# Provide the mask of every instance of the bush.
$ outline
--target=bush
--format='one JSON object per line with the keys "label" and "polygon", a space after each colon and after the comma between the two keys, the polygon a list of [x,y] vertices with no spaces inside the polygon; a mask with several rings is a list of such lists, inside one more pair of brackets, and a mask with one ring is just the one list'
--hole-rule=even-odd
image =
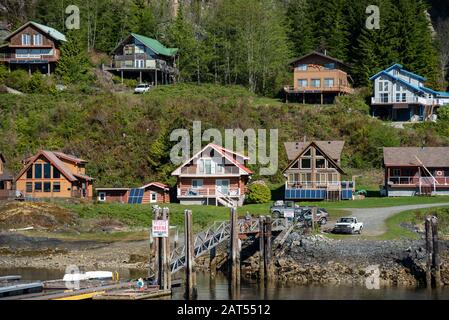
{"label": "bush", "polygon": [[268,187],[264,182],[254,182],[248,186],[247,201],[249,203],[258,204],[263,203],[267,203],[271,201],[271,191]]}
{"label": "bush", "polygon": [[6,84],[5,83],[5,81],[8,74],[8,71],[5,65],[1,64],[0,65],[0,85]]}
{"label": "bush", "polygon": [[7,86],[14,89],[25,92],[28,88],[28,82],[30,78],[28,72],[27,72],[23,70],[16,70],[12,72],[6,77],[5,83],[6,85]]}

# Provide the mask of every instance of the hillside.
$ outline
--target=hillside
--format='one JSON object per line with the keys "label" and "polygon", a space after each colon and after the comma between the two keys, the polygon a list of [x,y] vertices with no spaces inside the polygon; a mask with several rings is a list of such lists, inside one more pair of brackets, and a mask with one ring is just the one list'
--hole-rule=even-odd
{"label": "hillside", "polygon": [[432,124],[411,125],[405,129],[396,129],[366,115],[367,107],[361,94],[340,98],[336,105],[324,106],[307,106],[296,104],[285,104],[276,100],[255,96],[242,87],[226,87],[210,85],[184,85],[159,87],[146,96],[136,96],[131,94],[100,92],[87,94],[77,93],[31,94],[20,96],[2,93],[0,101],[0,149],[7,158],[12,171],[19,172],[21,159],[39,149],[57,149],[77,155],[90,161],[87,173],[96,178],[96,186],[111,186],[138,185],[154,179],[173,184],[170,174],[174,167],[169,161],[169,151],[174,142],[168,141],[171,131],[178,128],[191,128],[194,120],[202,121],[202,130],[216,128],[222,131],[229,128],[279,129],[279,173],[275,176],[266,178],[273,183],[283,182],[281,172],[287,162],[282,142],[306,139],[344,139],[346,143],[342,160],[343,166],[349,174],[356,169],[381,168],[382,146],[419,146],[423,144],[430,146],[449,145],[446,121]]}

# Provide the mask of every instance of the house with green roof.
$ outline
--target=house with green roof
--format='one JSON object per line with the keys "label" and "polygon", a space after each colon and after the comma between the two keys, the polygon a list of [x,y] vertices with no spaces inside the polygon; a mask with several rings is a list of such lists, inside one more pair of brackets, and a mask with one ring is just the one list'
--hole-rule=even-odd
{"label": "house with green roof", "polygon": [[53,28],[31,21],[29,21],[11,33],[5,38],[6,44],[0,46],[0,62],[5,63],[10,71],[19,68],[26,68],[30,74],[37,71],[47,74],[53,73],[60,58],[60,46],[67,40],[64,34]]}
{"label": "house with green roof", "polygon": [[176,64],[178,57],[178,48],[169,48],[160,43],[158,40],[134,33],[131,33],[112,51],[111,64],[104,69],[108,71],[120,75],[123,81],[124,78],[131,78],[138,79],[140,83],[145,82],[155,85],[162,84],[167,84],[175,82],[178,74],[178,70]]}

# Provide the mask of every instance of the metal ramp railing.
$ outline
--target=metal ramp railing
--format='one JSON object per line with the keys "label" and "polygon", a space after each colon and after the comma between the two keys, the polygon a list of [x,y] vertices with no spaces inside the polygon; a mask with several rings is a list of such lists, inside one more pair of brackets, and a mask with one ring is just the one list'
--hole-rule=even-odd
{"label": "metal ramp railing", "polygon": [[[194,248],[195,258],[199,257],[230,238],[231,234],[230,225],[230,221],[224,221],[220,222],[215,222],[205,230],[195,235],[194,244]],[[184,243],[182,245],[176,248],[171,252],[170,263],[170,269],[173,274],[183,268],[185,264],[185,254],[186,252]],[[238,220],[239,232],[241,234],[257,233],[259,230],[259,219],[253,219],[249,220]],[[272,231],[282,231],[289,227],[289,223],[284,219],[274,219],[272,223]]]}

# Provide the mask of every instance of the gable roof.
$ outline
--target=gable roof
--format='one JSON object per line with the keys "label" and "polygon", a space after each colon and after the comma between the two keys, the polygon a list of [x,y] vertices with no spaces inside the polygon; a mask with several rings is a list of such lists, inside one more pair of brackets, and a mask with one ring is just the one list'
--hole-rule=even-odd
{"label": "gable roof", "polygon": [[416,158],[416,157],[427,167],[449,167],[449,147],[387,147],[383,148],[384,166],[422,166]]}
{"label": "gable roof", "polygon": [[154,186],[161,189],[165,190],[169,190],[169,186],[158,182],[153,182],[149,183],[139,188],[141,189],[145,189],[151,186]]}
{"label": "gable roof", "polygon": [[126,42],[131,38],[134,38],[140,42],[145,46],[149,48],[157,54],[166,56],[171,57],[175,56],[176,54],[179,50],[178,48],[170,48],[166,47],[158,41],[158,40],[141,35],[135,33],[131,33],[116,46],[112,51],[113,52],[117,52],[115,51],[119,48]]}
{"label": "gable roof", "polygon": [[185,162],[174,171],[173,170],[172,175],[177,176],[175,175],[180,175],[181,168],[185,166],[200,155],[208,148],[212,148],[229,161],[235,165],[243,171],[247,175],[253,174],[253,172],[235,159],[234,160],[234,155],[241,157],[245,160],[248,160],[249,158],[245,156],[239,154],[233,151],[212,143],[210,143],[207,145],[197,153]]}
{"label": "gable roof", "polygon": [[[44,157],[53,165],[71,182],[76,181],[80,179],[92,181],[94,179],[86,175],[71,172],[60,159],[61,152],[56,153],[51,151],[42,150],[32,157],[27,159],[27,163],[22,169],[17,176],[16,180],[20,178],[38,158],[42,156]],[[64,154],[63,155],[67,157],[72,157]]]}
{"label": "gable roof", "polygon": [[[314,141],[311,142],[307,143],[306,143],[305,147],[300,151],[294,159],[290,161],[287,167],[282,171],[284,172],[290,168],[304,153],[308,149],[312,146],[314,147],[322,153],[327,160],[333,164],[336,169],[342,174],[344,174],[343,170],[337,162],[339,161],[340,157],[336,159],[334,159]],[[336,141],[334,142],[340,142],[334,145],[338,146],[343,142],[343,146],[344,145],[344,141]],[[338,150],[338,147],[336,147],[330,152],[335,152],[335,155]],[[327,144],[322,144],[320,145],[324,146]],[[333,141],[329,141],[327,142],[331,142]],[[341,155],[341,150],[340,153]]]}
{"label": "gable roof", "polygon": [[343,65],[348,68],[351,68],[351,65],[343,61],[321,53],[316,51],[313,51],[301,57],[297,58],[296,58],[290,61],[290,65],[302,60],[310,56],[314,55],[322,57],[327,59],[338,63]]}
{"label": "gable roof", "polygon": [[26,27],[30,25],[34,26],[52,38],[58,41],[61,41],[66,42],[67,40],[64,34],[53,28],[37,23],[33,21],[29,21],[10,34],[4,39],[7,40],[17,33],[24,29]]}
{"label": "gable roof", "polygon": [[383,73],[388,73],[392,70],[396,69],[400,69],[403,73],[408,75],[418,80],[425,81],[428,79],[404,69],[402,64],[396,63],[386,69],[379,72],[370,78],[370,80],[372,80],[376,78],[382,74]]}
{"label": "gable roof", "polygon": [[[345,142],[346,141],[313,141],[327,156],[331,158],[335,161],[340,161],[341,155]],[[310,146],[311,142],[285,142],[284,144],[286,151],[288,160],[291,161],[297,158],[297,156],[303,152],[306,148]]]}

